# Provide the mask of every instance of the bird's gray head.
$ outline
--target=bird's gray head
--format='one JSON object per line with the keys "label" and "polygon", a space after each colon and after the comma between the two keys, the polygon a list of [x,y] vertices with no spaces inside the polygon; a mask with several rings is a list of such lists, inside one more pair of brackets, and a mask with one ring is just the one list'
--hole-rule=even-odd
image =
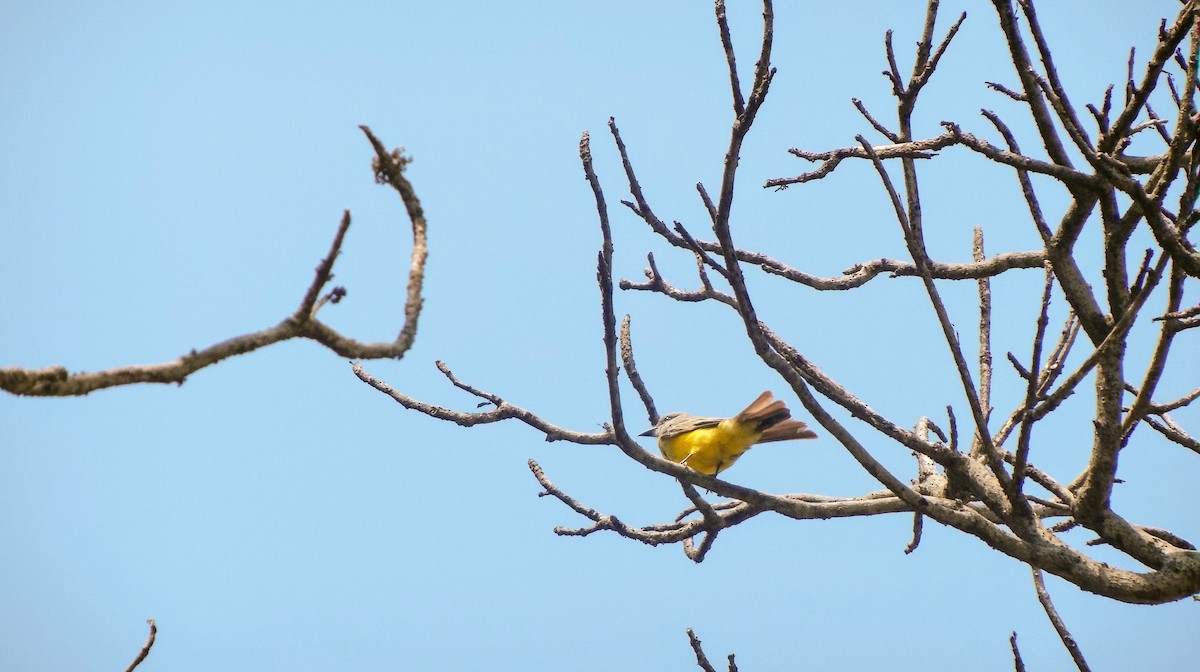
{"label": "bird's gray head", "polygon": [[658,432],[663,428],[667,426],[674,420],[686,414],[682,412],[671,412],[661,417],[654,427],[638,435],[641,436],[658,436]]}

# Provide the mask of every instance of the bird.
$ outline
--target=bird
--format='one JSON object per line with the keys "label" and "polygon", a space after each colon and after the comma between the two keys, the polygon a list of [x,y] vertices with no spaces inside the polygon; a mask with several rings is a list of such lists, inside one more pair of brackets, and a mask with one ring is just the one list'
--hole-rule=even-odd
{"label": "bird", "polygon": [[767,442],[817,438],[817,434],[803,422],[791,419],[791,412],[783,401],[774,399],[771,391],[765,391],[748,406],[732,418],[700,417],[681,412],[672,412],[661,417],[654,427],[639,435],[656,437],[659,449],[664,457],[701,473],[715,476],[729,467],[753,445]]}

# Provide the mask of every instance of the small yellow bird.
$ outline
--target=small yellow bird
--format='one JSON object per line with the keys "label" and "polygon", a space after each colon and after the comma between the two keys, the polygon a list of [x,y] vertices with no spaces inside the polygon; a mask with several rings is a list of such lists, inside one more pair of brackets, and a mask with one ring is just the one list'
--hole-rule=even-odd
{"label": "small yellow bird", "polygon": [[774,400],[771,391],[766,391],[737,415],[731,418],[711,418],[699,417],[680,412],[669,413],[663,416],[654,427],[640,435],[657,437],[658,447],[665,458],[705,474],[715,475],[728,468],[753,445],[766,442],[816,438],[817,434],[808,428],[804,422],[791,419],[791,413],[782,400]]}

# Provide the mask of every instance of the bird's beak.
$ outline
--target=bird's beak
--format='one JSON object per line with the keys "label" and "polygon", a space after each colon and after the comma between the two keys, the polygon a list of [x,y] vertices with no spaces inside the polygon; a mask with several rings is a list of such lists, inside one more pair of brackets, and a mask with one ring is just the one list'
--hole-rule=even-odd
{"label": "bird's beak", "polygon": [[648,430],[639,434],[639,436],[647,437],[651,437],[656,436],[656,428],[652,428]]}

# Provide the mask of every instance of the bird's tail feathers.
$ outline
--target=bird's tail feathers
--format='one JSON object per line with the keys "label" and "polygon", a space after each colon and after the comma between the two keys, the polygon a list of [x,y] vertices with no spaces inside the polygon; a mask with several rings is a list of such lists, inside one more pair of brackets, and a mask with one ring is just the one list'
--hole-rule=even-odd
{"label": "bird's tail feathers", "polygon": [[736,420],[742,423],[754,424],[762,434],[757,443],[765,442],[816,438],[817,434],[803,422],[791,419],[791,413],[782,400],[775,400],[770,391],[765,391],[737,416]]}
{"label": "bird's tail feathers", "polygon": [[741,423],[751,424],[755,425],[758,431],[762,431],[790,419],[791,415],[790,411],[782,400],[774,400],[771,391],[765,391],[752,403],[736,416],[735,420]]}
{"label": "bird's tail feathers", "polygon": [[807,439],[815,439],[818,435],[812,430],[807,427],[805,422],[787,419],[766,428],[757,442],[762,443],[776,441]]}

